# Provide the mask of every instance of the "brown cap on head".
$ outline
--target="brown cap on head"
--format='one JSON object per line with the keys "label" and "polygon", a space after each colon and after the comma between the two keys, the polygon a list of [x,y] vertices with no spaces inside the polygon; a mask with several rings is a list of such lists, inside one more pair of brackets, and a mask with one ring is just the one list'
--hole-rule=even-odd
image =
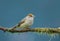
{"label": "brown cap on head", "polygon": [[31,14],[28,14],[28,16],[33,17],[33,14],[29,13]]}

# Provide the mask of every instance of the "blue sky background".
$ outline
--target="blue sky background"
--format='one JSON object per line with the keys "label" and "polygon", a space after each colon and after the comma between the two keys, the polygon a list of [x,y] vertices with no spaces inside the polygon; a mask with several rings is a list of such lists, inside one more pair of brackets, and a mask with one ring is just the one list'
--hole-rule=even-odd
{"label": "blue sky background", "polygon": [[[0,26],[9,27],[10,28],[15,25],[23,18],[27,15],[27,14],[32,13],[36,16],[35,17],[34,23],[31,28],[38,27],[59,27],[60,25],[60,1],[58,0],[0,0]],[[14,33],[16,34],[9,33],[5,32],[7,33],[5,33],[1,31],[0,32],[0,41],[48,41],[51,37],[47,35],[40,35],[36,33],[29,32],[25,33]],[[60,37],[58,36],[57,36],[50,41],[60,41]]]}

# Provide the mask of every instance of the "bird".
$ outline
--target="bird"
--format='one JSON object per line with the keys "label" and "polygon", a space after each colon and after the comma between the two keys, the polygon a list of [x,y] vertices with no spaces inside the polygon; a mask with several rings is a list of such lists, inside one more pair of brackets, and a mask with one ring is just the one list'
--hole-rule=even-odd
{"label": "bird", "polygon": [[21,20],[18,24],[11,29],[11,30],[15,30],[17,28],[29,29],[30,29],[30,25],[31,27],[34,21],[34,17],[36,17],[31,13],[29,13],[26,17]]}

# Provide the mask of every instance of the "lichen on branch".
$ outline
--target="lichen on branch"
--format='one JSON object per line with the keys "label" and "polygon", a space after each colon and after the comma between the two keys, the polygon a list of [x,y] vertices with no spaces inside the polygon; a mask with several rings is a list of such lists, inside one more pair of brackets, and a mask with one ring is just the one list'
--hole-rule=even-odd
{"label": "lichen on branch", "polygon": [[0,27],[0,31],[1,30],[5,32],[17,33],[28,32],[37,32],[41,33],[39,32],[46,33],[56,33],[60,34],[60,28],[36,28],[38,27],[34,28],[27,29],[17,30],[12,30],[8,28],[4,28]]}

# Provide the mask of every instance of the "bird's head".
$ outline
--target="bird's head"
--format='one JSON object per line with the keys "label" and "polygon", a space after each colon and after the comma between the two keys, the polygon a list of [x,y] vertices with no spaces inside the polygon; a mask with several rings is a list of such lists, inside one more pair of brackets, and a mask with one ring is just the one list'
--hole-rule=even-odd
{"label": "bird's head", "polygon": [[36,17],[31,13],[27,15],[30,17]]}

